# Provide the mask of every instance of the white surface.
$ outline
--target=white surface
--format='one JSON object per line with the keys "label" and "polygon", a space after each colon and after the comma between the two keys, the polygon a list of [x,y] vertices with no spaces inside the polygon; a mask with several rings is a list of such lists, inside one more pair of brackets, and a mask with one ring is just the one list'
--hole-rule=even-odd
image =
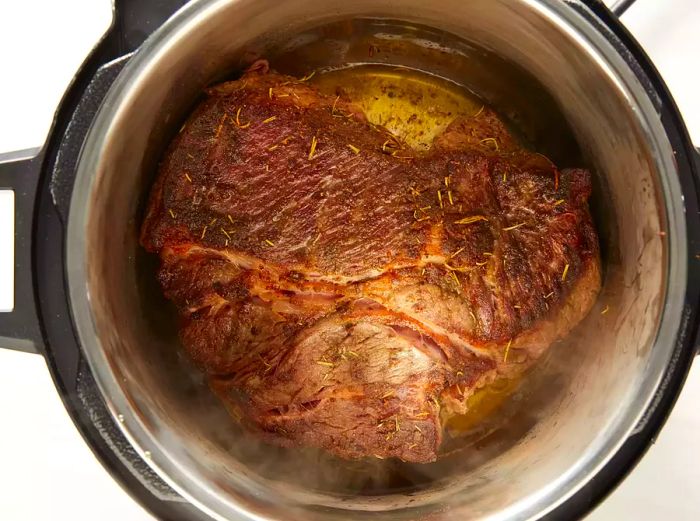
{"label": "white surface", "polygon": [[[94,458],[63,408],[42,358],[36,356],[0,350],[0,519],[9,521],[24,520],[146,520],[151,518],[119,488]],[[0,63],[3,73],[0,89],[0,152],[37,146],[42,143],[49,127],[53,112],[73,73],[110,21],[110,0],[32,0],[20,2],[5,2],[0,5]],[[684,521],[700,519],[700,415],[700,366],[696,364],[670,420],[656,443],[645,458],[618,490],[589,517],[592,521],[645,520],[667,519]],[[624,17],[625,23],[646,48],[672,90],[696,143],[700,143],[700,67],[696,58],[700,47],[700,12],[697,0],[639,0]],[[9,243],[2,240],[10,227],[0,208],[0,264],[7,261]],[[10,283],[0,270],[0,305],[10,292]]]}

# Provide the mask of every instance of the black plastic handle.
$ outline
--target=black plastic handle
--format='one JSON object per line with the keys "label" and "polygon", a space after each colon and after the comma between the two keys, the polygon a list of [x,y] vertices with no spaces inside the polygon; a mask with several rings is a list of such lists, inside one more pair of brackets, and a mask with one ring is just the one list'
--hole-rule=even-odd
{"label": "black plastic handle", "polygon": [[[11,189],[15,195],[14,309],[10,312],[0,312],[0,347],[35,353],[42,353],[42,335],[39,323],[32,274],[32,236],[35,198],[44,156],[40,148],[0,154],[0,189]],[[113,24],[106,35],[83,66],[84,69],[91,69],[98,74],[100,65],[132,52],[156,29],[176,11],[185,4],[187,0],[119,0],[114,2]],[[63,106],[72,105],[68,95],[62,102]],[[61,124],[62,113],[59,109],[57,124]]]}
{"label": "black plastic handle", "polygon": [[12,311],[0,313],[0,347],[35,353],[41,352],[41,333],[38,324],[31,265],[32,225],[37,188],[43,156],[39,148],[0,155],[0,189],[11,189],[14,193],[15,204],[14,263],[14,307]]}
{"label": "black plastic handle", "polygon": [[611,11],[617,16],[619,17],[626,12],[628,8],[632,6],[636,0],[616,0],[610,7]]}
{"label": "black plastic handle", "polygon": [[[695,248],[696,251],[690,251],[690,261],[689,276],[690,282],[700,285],[700,245],[691,244],[689,248]],[[694,159],[695,165],[695,179],[700,181],[700,146],[695,151],[695,155]],[[696,355],[700,357],[700,336],[695,338]]]}

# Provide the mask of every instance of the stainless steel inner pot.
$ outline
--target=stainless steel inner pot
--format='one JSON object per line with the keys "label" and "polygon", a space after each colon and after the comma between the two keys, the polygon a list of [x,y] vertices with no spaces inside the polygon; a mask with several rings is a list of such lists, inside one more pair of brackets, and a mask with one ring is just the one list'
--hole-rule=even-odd
{"label": "stainless steel inner pot", "polygon": [[[354,519],[370,510],[377,519],[521,519],[545,514],[574,493],[594,475],[633,431],[661,380],[679,323],[686,278],[686,234],[673,151],[647,93],[609,39],[567,3],[556,0],[355,0],[194,0],[157,31],[130,60],[108,94],[92,126],[82,152],[70,212],[67,251],[68,279],[73,316],[90,367],[109,407],[128,439],[162,478],[205,513],[220,519]],[[599,303],[571,336],[556,345],[508,405],[509,420],[482,441],[428,466],[391,462],[344,462],[312,450],[285,450],[267,446],[237,428],[180,352],[172,312],[162,298],[153,276],[155,260],[145,255],[136,242],[145,198],[163,149],[208,83],[231,76],[259,56],[270,56],[278,70],[300,73],[319,67],[375,61],[416,67],[466,85],[507,117],[528,139],[562,166],[588,166],[597,174],[593,208],[601,238],[605,276]],[[369,43],[383,50],[371,57],[366,52]]]}

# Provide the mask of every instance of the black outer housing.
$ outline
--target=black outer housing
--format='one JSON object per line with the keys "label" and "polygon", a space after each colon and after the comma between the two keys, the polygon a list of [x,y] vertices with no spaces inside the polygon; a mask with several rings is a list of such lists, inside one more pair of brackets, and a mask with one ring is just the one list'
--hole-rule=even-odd
{"label": "black outer housing", "polygon": [[[0,319],[0,339],[3,335],[33,340],[39,352],[44,355],[57,388],[70,415],[93,452],[123,488],[143,506],[160,519],[209,519],[170,488],[143,462],[118,429],[107,410],[83,356],[72,320],[66,283],[65,246],[66,223],[79,153],[93,117],[113,80],[143,40],[183,4],[186,0],[116,0],[113,25],[82,66],[61,102],[46,144],[40,154],[32,160],[0,166],[0,187],[15,188],[17,221],[16,238],[16,311]],[[659,100],[657,108],[669,139],[675,151],[684,199],[688,233],[689,267],[682,324],[677,334],[674,352],[657,395],[639,425],[609,463],[580,490],[547,515],[544,519],[576,519],[584,516],[618,485],[654,441],[674,405],[696,351],[700,297],[700,273],[695,253],[700,251],[700,220],[698,210],[698,191],[700,176],[700,157],[693,148],[677,108],[660,76],[644,52],[620,23],[599,0],[583,0],[590,10],[581,9],[581,14],[614,44],[636,74],[652,100]]]}

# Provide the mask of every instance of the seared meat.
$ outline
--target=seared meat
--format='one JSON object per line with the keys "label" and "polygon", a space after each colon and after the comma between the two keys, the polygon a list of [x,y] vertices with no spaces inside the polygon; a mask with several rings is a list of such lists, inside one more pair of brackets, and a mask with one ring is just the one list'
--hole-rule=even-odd
{"label": "seared meat", "polygon": [[436,459],[442,435],[441,418],[466,411],[466,399],[475,389],[496,378],[520,372],[582,319],[593,304],[600,285],[597,239],[586,204],[592,186],[587,170],[559,170],[544,157],[521,148],[490,109],[455,121],[435,142],[429,154],[416,154],[384,129],[370,124],[350,100],[322,95],[308,83],[267,71],[262,65],[235,81],[212,87],[168,149],[151,196],[141,238],[144,247],[162,258],[159,276],[165,295],[180,309],[182,343],[232,412],[276,444],[320,446],[342,457],[396,457],[417,463]]}

